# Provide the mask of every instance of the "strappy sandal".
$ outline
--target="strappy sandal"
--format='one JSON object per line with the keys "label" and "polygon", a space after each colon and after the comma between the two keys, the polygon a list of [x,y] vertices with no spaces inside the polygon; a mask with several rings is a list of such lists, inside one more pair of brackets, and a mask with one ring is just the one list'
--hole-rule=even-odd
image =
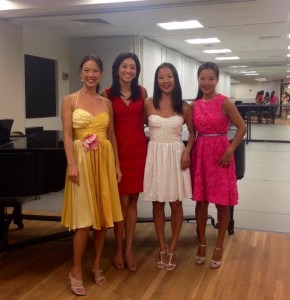
{"label": "strappy sandal", "polygon": [[163,255],[165,256],[167,253],[166,249],[165,251],[159,251],[160,259],[160,261],[157,261],[156,264],[157,268],[162,269],[164,269],[166,266],[166,264],[163,260]]}
{"label": "strappy sandal", "polygon": [[[195,263],[198,265],[201,265],[205,263],[205,261],[206,257],[204,256],[200,256],[196,255],[195,259]],[[207,246],[207,244],[203,245],[204,244],[199,244],[199,247],[206,248]]]}
{"label": "strappy sandal", "polygon": [[[212,259],[210,263],[210,267],[213,269],[217,269],[220,268],[220,267],[222,263],[221,261],[217,261]],[[223,251],[223,250],[222,248],[214,247],[214,249],[219,251]]]}
{"label": "strappy sandal", "polygon": [[175,253],[177,252],[172,253],[168,252],[169,260],[168,264],[166,264],[166,270],[170,271],[175,269],[176,268],[176,264],[174,264],[170,261],[172,261],[172,257],[177,254]]}
{"label": "strappy sandal", "polygon": [[83,281],[81,280],[79,280],[73,277],[71,273],[69,273],[70,288],[73,293],[79,296],[83,296],[87,295],[86,289],[84,288]]}
{"label": "strappy sandal", "polygon": [[94,276],[95,282],[98,285],[103,286],[106,282],[106,278],[103,274],[103,270],[99,269],[100,270],[92,270]]}

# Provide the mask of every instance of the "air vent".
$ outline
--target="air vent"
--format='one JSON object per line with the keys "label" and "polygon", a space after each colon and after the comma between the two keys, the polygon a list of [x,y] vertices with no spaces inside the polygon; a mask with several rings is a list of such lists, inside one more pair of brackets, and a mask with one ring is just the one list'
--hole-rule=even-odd
{"label": "air vent", "polygon": [[281,36],[262,36],[258,39],[263,40],[274,40],[281,39]]}
{"label": "air vent", "polygon": [[106,25],[111,25],[113,24],[109,23],[102,19],[98,18],[95,18],[91,19],[76,19],[72,21],[75,21],[85,23],[97,24]]}

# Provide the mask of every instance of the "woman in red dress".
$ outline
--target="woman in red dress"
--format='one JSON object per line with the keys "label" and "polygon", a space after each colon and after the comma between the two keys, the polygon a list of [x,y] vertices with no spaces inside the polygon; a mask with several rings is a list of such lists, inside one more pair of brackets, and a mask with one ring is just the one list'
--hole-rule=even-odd
{"label": "woman in red dress", "polygon": [[[114,229],[116,241],[116,245],[114,257],[114,266],[118,269],[124,269],[125,264],[130,271],[136,271],[137,265],[132,250],[132,246],[134,237],[137,218],[137,204],[139,193],[143,191],[143,181],[147,147],[147,143],[144,131],[143,113],[144,103],[144,99],[148,97],[146,90],[138,84],[138,80],[140,72],[140,63],[136,54],[129,52],[118,54],[112,66],[112,83],[111,87],[102,92],[102,96],[106,97],[112,101],[115,131],[117,141],[120,164],[120,168],[123,176],[119,186],[119,191],[124,222],[115,223]],[[123,238],[125,232],[125,246],[123,249]]]}

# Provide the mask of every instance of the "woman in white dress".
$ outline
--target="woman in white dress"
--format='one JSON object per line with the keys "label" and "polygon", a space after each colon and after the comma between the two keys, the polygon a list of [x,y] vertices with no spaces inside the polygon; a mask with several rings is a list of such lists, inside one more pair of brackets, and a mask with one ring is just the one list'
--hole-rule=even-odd
{"label": "woman in white dress", "polygon": [[[191,106],[182,99],[182,93],[177,71],[173,65],[169,63],[163,63],[157,69],[155,73],[153,98],[149,98],[145,100],[145,113],[149,127],[150,139],[148,147],[145,169],[144,182],[144,201],[152,201],[153,205],[153,217],[157,236],[159,243],[159,258],[157,262],[157,268],[169,270],[175,269],[176,265],[176,252],[177,244],[183,220],[183,215],[182,200],[186,198],[191,198],[192,196],[190,173],[189,169],[191,149],[195,139],[192,118],[192,113]],[[171,241],[167,247],[164,231],[165,227],[165,202],[169,202],[171,210],[171,222],[172,234]],[[185,122],[189,131],[188,141],[185,148],[182,138],[182,130]]]}

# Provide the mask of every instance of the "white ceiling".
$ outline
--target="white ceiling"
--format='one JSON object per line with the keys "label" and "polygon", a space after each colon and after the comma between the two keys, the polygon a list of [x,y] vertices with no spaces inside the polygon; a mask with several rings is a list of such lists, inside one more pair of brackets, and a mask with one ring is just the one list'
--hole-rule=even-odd
{"label": "white ceiling", "polygon": [[[288,37],[290,32],[290,0],[284,0],[191,0],[146,0],[126,3],[104,4],[91,4],[103,1],[81,0],[44,0],[0,1],[0,20],[35,28],[68,37],[108,36],[127,35],[140,35],[202,62],[207,61],[215,61],[222,71],[230,73],[232,78],[241,82],[255,81],[254,78],[265,78],[270,81],[285,79],[290,68],[290,58],[286,57],[289,52],[290,41]],[[183,21],[192,19],[197,20],[205,27],[198,29],[170,31],[166,31],[155,25],[159,22]],[[232,50],[231,56],[238,56],[241,60],[221,62],[214,59],[219,55],[202,53],[207,49],[221,49],[228,48]],[[221,40],[221,44],[201,45],[190,45],[185,43],[184,39],[201,38],[216,37]],[[240,74],[241,70],[257,71],[260,76],[247,76]],[[229,68],[234,65],[249,66],[245,68]]]}

